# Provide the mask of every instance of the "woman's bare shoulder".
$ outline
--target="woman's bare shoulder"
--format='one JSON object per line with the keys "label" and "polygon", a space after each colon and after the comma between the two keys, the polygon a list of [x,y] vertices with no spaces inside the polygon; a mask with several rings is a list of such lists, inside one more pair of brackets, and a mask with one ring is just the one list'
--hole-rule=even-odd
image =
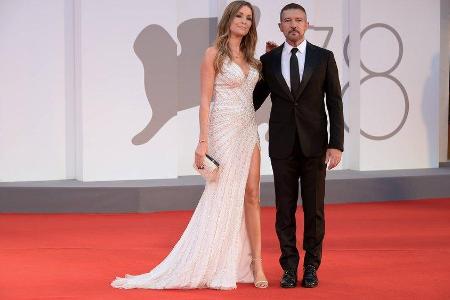
{"label": "woman's bare shoulder", "polygon": [[214,59],[216,56],[218,52],[218,49],[214,46],[210,46],[212,47],[208,47],[205,51],[205,54],[204,55],[206,59]]}

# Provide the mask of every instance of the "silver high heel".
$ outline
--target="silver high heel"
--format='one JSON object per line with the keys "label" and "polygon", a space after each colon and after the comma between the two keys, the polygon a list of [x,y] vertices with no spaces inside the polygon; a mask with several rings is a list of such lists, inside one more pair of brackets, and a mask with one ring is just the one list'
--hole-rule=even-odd
{"label": "silver high heel", "polygon": [[[255,281],[256,279],[254,275],[254,284],[256,288],[267,288],[268,286],[268,281],[266,280],[261,280]],[[254,271],[255,267],[254,266],[255,261],[261,261],[262,263],[262,258],[252,258],[250,266],[251,266],[251,268],[253,275],[255,274]]]}

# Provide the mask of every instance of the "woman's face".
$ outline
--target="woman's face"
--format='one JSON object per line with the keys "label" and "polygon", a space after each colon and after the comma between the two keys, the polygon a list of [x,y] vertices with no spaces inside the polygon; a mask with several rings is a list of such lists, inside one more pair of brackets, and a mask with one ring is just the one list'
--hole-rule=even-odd
{"label": "woman's face", "polygon": [[230,29],[231,34],[239,36],[243,36],[247,35],[252,24],[252,11],[249,7],[244,5],[239,10],[231,22]]}

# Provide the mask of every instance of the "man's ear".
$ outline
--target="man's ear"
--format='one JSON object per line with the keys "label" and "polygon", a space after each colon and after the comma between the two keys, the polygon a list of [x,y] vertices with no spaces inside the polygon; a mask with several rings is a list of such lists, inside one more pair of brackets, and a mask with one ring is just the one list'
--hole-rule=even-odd
{"label": "man's ear", "polygon": [[278,23],[278,26],[281,32],[282,32],[282,30],[281,23]]}

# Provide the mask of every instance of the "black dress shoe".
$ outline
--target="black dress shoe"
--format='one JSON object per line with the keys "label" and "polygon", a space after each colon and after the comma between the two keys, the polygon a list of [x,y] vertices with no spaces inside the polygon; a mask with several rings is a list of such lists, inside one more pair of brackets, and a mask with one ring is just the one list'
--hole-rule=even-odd
{"label": "black dress shoe", "polygon": [[297,274],[295,271],[291,270],[284,270],[284,272],[280,282],[280,286],[283,288],[292,288],[296,287],[297,283]]}
{"label": "black dress shoe", "polygon": [[319,282],[316,272],[316,268],[312,265],[308,265],[304,267],[304,273],[302,281],[302,286],[308,288],[313,288],[317,286]]}

